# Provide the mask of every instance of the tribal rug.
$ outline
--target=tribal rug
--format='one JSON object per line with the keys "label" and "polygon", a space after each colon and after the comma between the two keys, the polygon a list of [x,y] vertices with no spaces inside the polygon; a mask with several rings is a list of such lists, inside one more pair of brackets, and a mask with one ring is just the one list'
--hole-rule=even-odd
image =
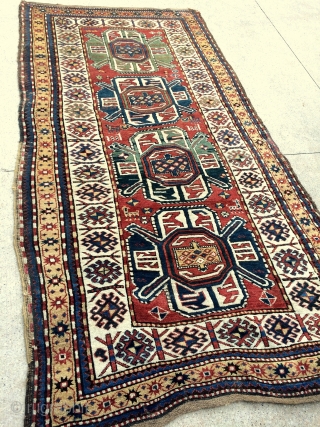
{"label": "tribal rug", "polygon": [[318,214],[253,109],[235,75],[215,43],[199,13],[192,10],[112,9],[54,6],[23,2],[20,9],[21,37],[20,49],[21,123],[22,140],[17,189],[18,210],[17,237],[26,296],[26,316],[29,357],[29,375],[26,405],[26,426],[122,426],[149,421],[163,425],[182,403],[184,411],[239,399],[294,403],[316,399],[320,392],[320,298],[319,267],[320,239]]}

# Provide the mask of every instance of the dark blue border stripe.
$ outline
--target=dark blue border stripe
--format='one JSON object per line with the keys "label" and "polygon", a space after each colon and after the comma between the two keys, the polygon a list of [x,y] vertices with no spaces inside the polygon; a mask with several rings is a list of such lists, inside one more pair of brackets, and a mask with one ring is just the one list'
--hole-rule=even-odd
{"label": "dark blue border stripe", "polygon": [[[149,403],[145,402],[142,407],[136,409],[134,408],[130,411],[110,418],[101,422],[92,421],[87,427],[112,427],[123,422],[132,425],[141,422],[141,420],[133,422],[131,420],[137,417],[148,417],[145,419],[160,418],[165,414],[157,415],[160,411],[167,413],[171,411],[176,407],[181,405],[187,402],[199,400],[199,394],[201,394],[201,399],[211,399],[236,394],[242,394],[244,398],[249,395],[255,396],[266,397],[267,403],[267,397],[281,397],[281,394],[297,393],[304,391],[305,395],[313,395],[313,393],[308,393],[308,388],[303,381],[289,384],[269,384],[253,380],[240,381],[236,379],[230,379],[217,383],[203,385],[199,387],[188,386],[188,383],[181,389],[176,391],[171,395],[154,403]],[[320,390],[320,378],[311,382],[310,387]],[[249,389],[258,389],[261,393],[254,393]],[[227,389],[236,389],[232,392],[222,392]],[[288,399],[298,397],[296,396],[289,396]],[[167,407],[172,404],[171,408]],[[279,393],[279,396],[274,395]],[[177,400],[183,400],[180,402]]]}

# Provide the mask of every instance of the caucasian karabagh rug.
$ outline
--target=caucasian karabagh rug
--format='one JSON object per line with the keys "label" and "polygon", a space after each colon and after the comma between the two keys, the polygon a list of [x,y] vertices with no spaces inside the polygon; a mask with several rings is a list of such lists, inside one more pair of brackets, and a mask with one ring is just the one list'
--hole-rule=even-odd
{"label": "caucasian karabagh rug", "polygon": [[215,43],[199,13],[193,10],[111,9],[53,6],[22,2],[20,59],[22,148],[18,177],[18,242],[25,285],[30,366],[26,407],[26,426],[123,426],[147,421],[163,424],[171,418],[163,417],[184,403],[183,411],[240,399],[291,403],[315,400],[320,393],[320,353],[319,216],[253,109],[235,75]]}

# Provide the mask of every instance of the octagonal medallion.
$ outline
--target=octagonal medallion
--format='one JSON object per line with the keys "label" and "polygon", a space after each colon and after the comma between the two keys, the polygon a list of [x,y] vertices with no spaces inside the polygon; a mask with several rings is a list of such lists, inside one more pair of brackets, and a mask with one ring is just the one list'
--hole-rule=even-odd
{"label": "octagonal medallion", "polygon": [[109,43],[109,48],[112,53],[113,57],[124,61],[137,62],[143,62],[147,60],[149,56],[148,51],[145,45],[141,43],[136,40],[120,38]]}
{"label": "octagonal medallion", "polygon": [[161,145],[159,146],[154,146],[141,157],[141,161],[143,166],[146,177],[165,186],[180,185],[186,185],[192,183],[200,173],[199,169],[193,155],[189,150],[177,145]]}
{"label": "octagonal medallion", "polygon": [[224,280],[226,276],[232,267],[232,262],[226,245],[220,237],[203,228],[199,228],[195,230],[188,229],[178,230],[168,236],[164,241],[163,248],[168,274],[175,279],[194,288],[201,288],[207,285],[211,286]]}
{"label": "octagonal medallion", "polygon": [[172,105],[172,100],[168,92],[158,87],[153,86],[145,87],[138,87],[129,87],[121,93],[121,99],[126,109],[130,110],[137,113],[151,113],[162,112],[167,108]]}

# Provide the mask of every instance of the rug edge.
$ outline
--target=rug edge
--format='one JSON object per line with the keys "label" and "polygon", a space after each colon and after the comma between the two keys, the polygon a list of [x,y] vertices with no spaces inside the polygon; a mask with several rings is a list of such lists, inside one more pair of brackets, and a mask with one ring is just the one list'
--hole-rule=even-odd
{"label": "rug edge", "polygon": [[309,403],[320,403],[320,395],[307,396],[296,398],[279,398],[264,396],[262,397],[238,394],[230,394],[230,395],[218,397],[213,397],[205,399],[195,399],[192,401],[179,402],[178,405],[173,408],[166,408],[164,413],[156,417],[147,419],[143,421],[137,421],[131,424],[137,427],[165,427],[166,425],[180,416],[193,412],[197,412],[201,410],[210,409],[229,405],[238,402],[255,403],[278,404],[285,404],[289,405]]}
{"label": "rug edge", "polygon": [[17,69],[18,77],[19,101],[18,112],[20,139],[18,146],[13,184],[12,188],[13,192],[13,204],[14,225],[13,232],[13,244],[21,282],[23,303],[22,305],[23,325],[23,331],[26,351],[27,373],[26,383],[25,402],[24,425],[27,427],[31,425],[33,395],[34,395],[34,379],[35,363],[33,353],[33,341],[34,337],[33,330],[33,317],[28,312],[28,308],[32,301],[32,296],[30,290],[30,278],[27,271],[27,264],[25,264],[25,257],[22,251],[19,232],[21,223],[20,216],[22,208],[19,201],[19,195],[22,178],[23,168],[21,163],[24,153],[25,146],[27,142],[27,136],[23,127],[23,116],[25,105],[25,100],[24,96],[25,90],[25,77],[22,72],[23,62],[22,56],[24,47],[23,18],[24,6],[25,2],[21,1],[18,8],[19,18],[19,41],[17,57],[18,66]]}
{"label": "rug edge", "polygon": [[[19,114],[19,119],[21,134],[16,166],[15,172],[14,201],[15,220],[14,233],[14,245],[22,283],[24,303],[23,304],[24,328],[28,365],[28,376],[27,385],[25,425],[30,425],[28,409],[32,399],[31,391],[33,390],[34,368],[34,364],[32,344],[33,337],[32,328],[33,318],[28,313],[28,306],[32,300],[32,296],[29,290],[29,278],[23,262],[24,258],[19,243],[19,205],[18,200],[20,175],[23,169],[20,162],[27,139],[22,127],[23,119],[23,110],[24,106],[23,97],[24,76],[20,73],[21,69],[20,59],[24,48],[22,28],[23,10],[24,5],[41,5],[60,6],[60,5],[40,3],[26,2],[22,0],[19,9],[19,27],[20,35],[18,57],[18,68],[20,99]],[[165,413],[153,418],[147,419],[142,422],[133,422],[132,425],[147,427],[147,426],[158,427],[162,427],[179,416],[185,413],[227,405],[239,401],[257,403],[269,403],[292,404],[310,403],[320,401],[320,395],[309,396],[290,398],[276,398],[265,396],[261,397],[238,394],[234,394],[226,396],[209,398],[204,400],[198,399],[182,402],[173,408],[166,408]],[[279,148],[270,135],[268,130],[254,108],[239,79],[233,68],[226,59],[215,40],[200,12],[194,9],[187,10],[197,14],[206,29],[208,35],[219,51],[233,75],[239,88],[246,99],[250,108],[265,131],[268,137],[267,141],[274,149],[279,159],[286,164],[292,177],[297,184],[299,189],[307,198],[306,202],[310,203],[310,208],[318,215],[320,215],[319,210],[309,194],[300,182],[289,161],[281,152]],[[164,10],[159,8],[133,8],[141,10]],[[95,7],[92,9],[116,9],[118,8]],[[187,9],[174,9],[170,8],[165,10],[179,10],[184,11]],[[84,7],[82,6],[65,6],[63,7]],[[120,8],[125,10],[128,8]]]}
{"label": "rug edge", "polygon": [[19,234],[21,221],[20,220],[20,215],[22,210],[19,204],[19,188],[21,184],[23,171],[23,165],[20,163],[23,158],[25,146],[27,143],[27,136],[23,127],[23,116],[25,105],[25,100],[24,96],[25,90],[25,77],[22,73],[22,68],[23,62],[21,57],[24,49],[23,32],[22,34],[23,24],[22,20],[23,16],[23,2],[21,2],[19,8],[19,28],[18,65],[18,72],[19,94],[20,100],[18,110],[20,133],[20,138],[14,174],[14,182],[12,187],[14,194],[14,246],[23,292],[23,306],[24,328],[24,335],[26,346],[28,364],[33,361],[32,348],[33,333],[32,330],[32,321],[28,312],[28,306],[32,301],[32,297],[30,291],[30,278],[27,271],[27,264],[24,263],[25,257],[21,248],[21,240]]}

